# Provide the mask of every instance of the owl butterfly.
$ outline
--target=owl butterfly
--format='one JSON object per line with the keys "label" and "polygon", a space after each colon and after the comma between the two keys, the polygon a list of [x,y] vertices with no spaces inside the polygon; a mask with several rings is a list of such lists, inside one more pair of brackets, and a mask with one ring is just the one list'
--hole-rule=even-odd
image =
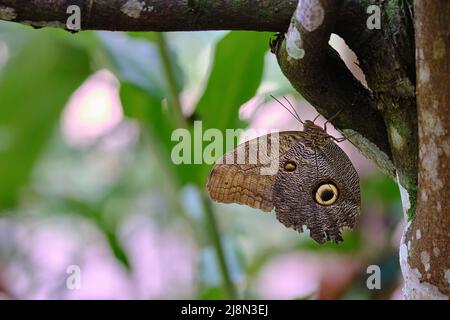
{"label": "owl butterfly", "polygon": [[[278,141],[278,170],[272,175],[262,174],[260,169],[267,163],[267,159],[259,158],[255,161],[250,161],[252,152],[258,145],[257,138],[241,144],[218,159],[209,175],[206,186],[211,198],[217,202],[243,204],[268,212],[275,208],[277,219],[285,226],[303,233],[305,225],[309,230],[311,238],[321,244],[327,241],[342,242],[341,228],[347,227],[352,228],[360,212],[360,194],[359,177],[348,157],[335,142],[341,142],[347,138],[336,139],[326,133],[326,122],[323,129],[314,124],[314,120],[302,121],[289,101],[295,115],[278,100],[274,98],[304,126],[304,131],[286,131],[262,136],[269,146]],[[238,154],[245,154],[245,160],[230,163],[229,159],[236,159]]]}

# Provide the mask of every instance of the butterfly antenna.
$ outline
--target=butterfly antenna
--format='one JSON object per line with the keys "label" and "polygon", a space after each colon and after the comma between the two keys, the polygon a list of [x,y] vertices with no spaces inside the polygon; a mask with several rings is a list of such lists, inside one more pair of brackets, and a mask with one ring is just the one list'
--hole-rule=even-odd
{"label": "butterfly antenna", "polygon": [[318,114],[313,120],[312,122],[314,123],[320,116],[320,114]]}
{"label": "butterfly antenna", "polygon": [[302,120],[295,114],[285,106],[282,102],[272,95],[269,95],[276,101],[284,108],[298,121],[303,124]]}
{"label": "butterfly antenna", "polygon": [[295,108],[289,100],[284,96],[283,97],[287,102],[290,106],[294,112],[296,114],[297,118],[301,124],[305,124],[304,123],[301,119]]}

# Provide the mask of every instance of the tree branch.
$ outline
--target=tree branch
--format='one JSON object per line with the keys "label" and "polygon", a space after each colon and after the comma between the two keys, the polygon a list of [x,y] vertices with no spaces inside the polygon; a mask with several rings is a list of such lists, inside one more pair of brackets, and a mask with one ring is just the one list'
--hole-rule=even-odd
{"label": "tree branch", "polygon": [[[413,7],[407,0],[389,1],[374,0],[368,1],[348,0],[343,2],[334,32],[341,36],[358,57],[359,64],[365,75],[368,85],[376,99],[376,108],[382,115],[386,128],[397,177],[400,187],[407,190],[410,196],[408,200],[410,206],[404,208],[410,218],[414,216],[417,186],[418,133],[415,88],[415,54],[414,31],[412,16]],[[381,8],[381,29],[369,29],[366,23],[368,18],[367,9],[368,4],[373,4]]]}
{"label": "tree branch", "polygon": [[[293,86],[323,115],[328,118],[339,112],[339,116],[332,123],[349,135],[353,135],[350,139],[367,157],[371,159],[387,174],[392,177],[396,176],[386,127],[381,113],[377,109],[378,103],[371,91],[365,88],[351,73],[340,58],[338,53],[328,45],[331,33],[335,31],[337,22],[341,13],[341,7],[344,1],[328,0],[306,0],[299,3],[286,36],[280,38],[272,46],[282,70]],[[349,21],[358,23],[361,19],[351,16]]]}
{"label": "tree branch", "polygon": [[83,30],[139,31],[184,31],[207,30],[244,30],[267,31],[282,31],[286,29],[296,5],[296,1],[278,1],[274,0],[258,1],[247,0],[242,1],[226,0],[170,0],[119,0],[115,1],[107,0],[0,0],[0,19],[13,21],[38,27],[47,26],[56,26],[64,28],[69,15],[65,12],[70,5],[78,5],[81,10],[81,25]]}

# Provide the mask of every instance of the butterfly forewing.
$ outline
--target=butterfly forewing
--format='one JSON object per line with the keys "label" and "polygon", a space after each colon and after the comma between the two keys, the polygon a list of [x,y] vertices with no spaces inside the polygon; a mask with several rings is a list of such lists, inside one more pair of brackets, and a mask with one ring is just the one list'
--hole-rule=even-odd
{"label": "butterfly forewing", "polygon": [[274,143],[274,139],[278,139],[278,158],[288,151],[294,145],[298,142],[302,135],[301,131],[288,131],[275,134],[269,134],[263,137],[252,139],[242,144],[227,153],[217,161],[208,178],[206,186],[210,196],[213,200],[224,203],[233,203],[244,204],[265,211],[271,211],[273,208],[273,201],[272,196],[276,173],[272,174],[261,174],[261,169],[269,165],[268,162],[273,155],[269,153],[265,153],[259,154],[257,148],[263,143],[267,143],[267,150],[271,150],[271,144]]}

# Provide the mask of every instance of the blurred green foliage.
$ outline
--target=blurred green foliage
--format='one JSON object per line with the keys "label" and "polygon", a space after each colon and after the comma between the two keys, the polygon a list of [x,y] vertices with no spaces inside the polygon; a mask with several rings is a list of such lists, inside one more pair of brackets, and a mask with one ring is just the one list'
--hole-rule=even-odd
{"label": "blurred green foliage", "polygon": [[34,164],[41,150],[45,145],[59,120],[59,116],[65,104],[72,93],[87,77],[90,73],[88,53],[67,41],[62,40],[61,35],[53,33],[37,33],[33,36],[17,31],[10,31],[22,40],[23,45],[12,49],[11,58],[1,71],[0,92],[0,208],[10,207],[15,205],[22,186],[27,182]]}
{"label": "blurred green foliage", "polygon": [[[254,96],[262,79],[264,63],[264,56],[267,51],[267,41],[268,35],[264,33],[241,33],[231,32],[217,43],[210,74],[205,89],[194,110],[194,119],[202,121],[203,129],[214,128],[220,129],[244,127],[244,123],[239,120],[238,113],[240,106]],[[155,43],[132,39],[120,45],[112,46],[110,41],[104,41],[109,54],[113,57],[117,57],[115,67],[122,82],[121,97],[125,113],[140,120],[150,131],[160,149],[161,157],[164,163],[171,164],[170,156],[173,148],[177,142],[171,140],[172,132],[178,127],[175,119],[175,115],[161,104],[161,99],[170,95],[170,89],[165,85],[167,76],[162,72],[160,63],[150,54],[143,55],[138,49],[140,45],[147,47],[146,53],[157,52]],[[204,186],[210,165],[195,165],[172,166],[181,184],[192,183],[200,186]],[[149,79],[154,85],[153,89],[141,83],[141,78],[133,72],[146,74],[142,79]],[[132,53],[141,60],[143,56],[151,58],[145,63],[139,63],[138,60],[130,62]],[[196,138],[193,132],[192,123],[187,122],[186,126],[190,130],[192,138]],[[201,139],[193,141],[194,145],[202,146],[203,142],[202,137],[197,137]],[[124,70],[122,56],[127,56],[126,72]],[[172,64],[179,70],[176,59],[172,59]],[[137,66],[136,70],[130,70],[130,66]],[[177,80],[183,76],[177,73]],[[221,106],[216,108],[211,106]]]}
{"label": "blurred green foliage", "polygon": [[[91,223],[101,232],[118,262],[132,273],[133,265],[119,235],[123,217],[145,188],[150,187],[162,203],[159,217],[161,221],[168,219],[172,225],[181,224],[183,230],[191,233],[198,245],[198,263],[199,273],[197,298],[212,299],[228,298],[233,294],[228,286],[236,286],[240,297],[257,298],[254,281],[269,261],[283,254],[295,252],[331,253],[361,258],[363,254],[375,260],[391,256],[389,247],[374,257],[365,253],[370,245],[361,230],[344,233],[344,243],[320,246],[305,236],[283,228],[272,215],[253,216],[255,210],[234,206],[209,205],[204,198],[204,185],[211,166],[206,164],[174,165],[170,153],[177,142],[171,139],[173,131],[181,126],[189,130],[193,139],[193,121],[201,119],[203,129],[245,128],[248,124],[239,119],[239,109],[246,102],[255,96],[263,81],[268,78],[281,84],[274,89],[274,94],[294,93],[275,65],[267,62],[268,42],[270,35],[266,33],[232,32],[217,35],[208,40],[212,47],[211,62],[198,98],[191,110],[186,110],[180,101],[182,92],[190,89],[199,76],[188,69],[195,64],[190,55],[201,54],[189,47],[190,42],[206,43],[196,38],[180,41],[180,34],[161,36],[152,33],[128,33],[84,32],[74,35],[58,30],[37,30],[12,24],[0,23],[0,40],[8,44],[7,58],[3,64],[0,56],[0,214],[20,209],[24,194],[41,199],[47,212],[70,213]],[[52,150],[67,163],[80,161],[92,150],[74,150],[64,145],[56,129],[63,109],[71,95],[89,75],[104,68],[111,70],[120,82],[120,97],[125,117],[140,124],[141,132],[138,144],[124,163],[116,183],[95,198],[81,195],[61,196],[43,189],[58,189],[58,186],[38,185],[43,191],[32,194],[33,172],[42,160],[49,162],[47,171],[56,170],[45,156],[50,144],[55,145]],[[401,218],[398,190],[394,182],[377,173],[362,180],[362,195],[363,207],[377,206],[397,223]],[[394,283],[398,265],[389,260],[385,263],[393,276],[390,283]],[[360,297],[360,288],[356,286],[353,296]],[[192,142],[204,146],[202,139]],[[220,212],[217,223],[214,211]],[[297,299],[310,299],[309,294]],[[68,183],[61,177],[61,185]],[[186,48],[186,53],[179,48]]]}

